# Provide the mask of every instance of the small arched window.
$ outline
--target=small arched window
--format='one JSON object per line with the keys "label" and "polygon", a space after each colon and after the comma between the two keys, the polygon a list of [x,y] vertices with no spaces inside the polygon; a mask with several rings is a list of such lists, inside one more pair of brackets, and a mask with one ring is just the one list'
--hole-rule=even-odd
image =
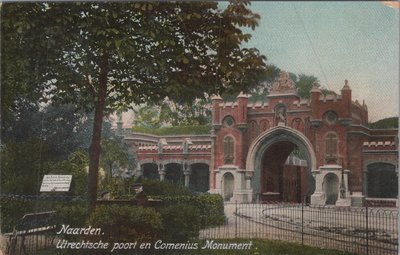
{"label": "small arched window", "polygon": [[328,133],[325,137],[325,151],[326,159],[327,163],[337,163],[337,154],[338,138],[336,134],[334,133]]}
{"label": "small arched window", "polygon": [[224,139],[223,143],[224,147],[224,164],[232,164],[234,161],[234,139],[230,136],[226,136]]}

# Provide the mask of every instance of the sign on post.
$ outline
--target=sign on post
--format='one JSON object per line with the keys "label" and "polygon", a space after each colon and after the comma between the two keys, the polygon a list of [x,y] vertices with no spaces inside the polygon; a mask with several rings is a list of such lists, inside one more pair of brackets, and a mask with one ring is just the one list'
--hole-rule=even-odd
{"label": "sign on post", "polygon": [[65,192],[69,191],[71,182],[72,180],[72,175],[45,175],[43,179],[42,184],[40,190],[40,192]]}

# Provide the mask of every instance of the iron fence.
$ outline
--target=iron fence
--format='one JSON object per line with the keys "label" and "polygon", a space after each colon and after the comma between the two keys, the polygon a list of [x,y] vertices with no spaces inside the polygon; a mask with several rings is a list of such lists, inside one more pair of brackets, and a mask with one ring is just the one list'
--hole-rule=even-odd
{"label": "iron fence", "polygon": [[[314,206],[302,204],[279,203],[257,204],[241,204],[235,203],[225,204],[225,224],[219,226],[203,228],[199,234],[200,239],[226,239],[237,238],[282,240],[307,245],[370,255],[390,255],[398,254],[398,208],[356,207]],[[7,235],[9,242],[8,254],[16,255],[21,254],[37,254],[39,250],[54,247],[55,229],[50,217],[45,216],[53,213],[55,203],[69,205],[77,201],[83,202],[81,198],[67,197],[63,198],[55,197],[25,198],[34,203],[37,212],[22,218],[15,231]]]}
{"label": "iron fence", "polygon": [[281,240],[323,248],[339,250],[370,255],[374,254],[385,255],[398,254],[398,212],[397,208],[340,207],[332,206],[313,206],[302,204],[291,204],[279,202],[280,203],[258,204],[225,204],[226,221],[224,225],[212,228],[203,229],[200,234],[200,238],[207,239],[242,238],[265,239]]}
{"label": "iron fence", "polygon": [[40,254],[41,251],[54,248],[56,240],[56,230],[60,220],[60,215],[56,213],[55,209],[65,208],[67,215],[70,207],[85,202],[85,198],[76,196],[44,195],[37,196],[35,195],[9,195],[3,194],[0,196],[1,202],[1,223],[2,237],[5,242],[5,251],[7,255],[33,255]]}

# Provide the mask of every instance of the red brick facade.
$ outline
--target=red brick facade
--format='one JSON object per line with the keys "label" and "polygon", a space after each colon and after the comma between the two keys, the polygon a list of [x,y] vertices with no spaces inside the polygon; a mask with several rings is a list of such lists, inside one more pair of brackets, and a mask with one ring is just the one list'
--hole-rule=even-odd
{"label": "red brick facade", "polygon": [[[323,166],[334,165],[348,171],[348,183],[344,184],[347,194],[359,197],[368,197],[366,183],[368,164],[383,162],[392,164],[397,172],[398,166],[398,155],[397,130],[372,130],[368,128],[368,110],[366,104],[352,101],[352,92],[346,80],[340,94],[324,95],[317,87],[313,87],[309,100],[298,97],[293,84],[286,73],[282,73],[280,78],[274,84],[266,101],[251,103],[246,95],[240,93],[235,102],[225,102],[218,96],[212,98],[212,134],[208,136],[147,137],[141,141],[137,137],[132,139],[136,145],[136,152],[140,163],[159,162],[189,162],[189,165],[195,162],[203,162],[209,166],[209,188],[211,192],[222,193],[227,190],[224,175],[228,173],[233,174],[235,179],[230,185],[234,187],[233,198],[244,201],[259,199],[267,194],[277,194],[280,200],[299,201],[298,196],[288,190],[287,185],[294,185],[301,196],[313,194],[315,187],[308,187],[312,182],[311,173]],[[289,166],[285,163],[289,155],[298,148],[306,157],[298,156],[306,161],[306,166]],[[184,153],[185,139],[190,137],[188,147]],[[163,138],[165,145],[159,145]],[[280,135],[273,135],[276,130]],[[248,162],[250,158],[254,162]]]}

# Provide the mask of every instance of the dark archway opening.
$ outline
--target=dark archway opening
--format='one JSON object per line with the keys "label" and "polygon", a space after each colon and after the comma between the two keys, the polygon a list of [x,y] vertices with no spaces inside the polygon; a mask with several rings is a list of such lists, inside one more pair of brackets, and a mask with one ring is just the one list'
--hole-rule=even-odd
{"label": "dark archway opening", "polygon": [[367,196],[371,198],[397,198],[398,190],[398,179],[395,168],[393,164],[378,162],[380,163],[373,163],[367,166]]}
{"label": "dark archway opening", "polygon": [[184,176],[182,168],[182,165],[177,163],[170,163],[166,165],[165,166],[165,173],[166,171],[165,180],[168,182],[180,185],[184,185]]}
{"label": "dark archway opening", "polygon": [[339,179],[337,175],[333,173],[329,173],[324,177],[323,186],[323,187],[325,195],[325,204],[328,205],[335,205],[338,198],[339,190]]}
{"label": "dark archway opening", "polygon": [[209,167],[207,164],[201,163],[196,163],[191,165],[191,173],[189,183],[189,189],[196,192],[207,192],[209,189]]}
{"label": "dark archway opening", "polygon": [[157,164],[153,163],[147,163],[142,165],[143,173],[143,178],[154,180],[159,180],[159,177],[158,168]]}
{"label": "dark archway opening", "polygon": [[260,187],[261,189],[261,200],[265,202],[278,201],[300,203],[307,192],[307,166],[296,163],[288,163],[287,161],[289,156],[299,159],[304,158],[295,143],[287,141],[279,141],[269,146],[266,150],[262,158],[261,169]]}
{"label": "dark archway opening", "polygon": [[233,196],[234,188],[234,178],[233,174],[229,173],[224,173],[222,181],[224,182],[222,183],[223,189],[223,195],[224,201],[230,201]]}

